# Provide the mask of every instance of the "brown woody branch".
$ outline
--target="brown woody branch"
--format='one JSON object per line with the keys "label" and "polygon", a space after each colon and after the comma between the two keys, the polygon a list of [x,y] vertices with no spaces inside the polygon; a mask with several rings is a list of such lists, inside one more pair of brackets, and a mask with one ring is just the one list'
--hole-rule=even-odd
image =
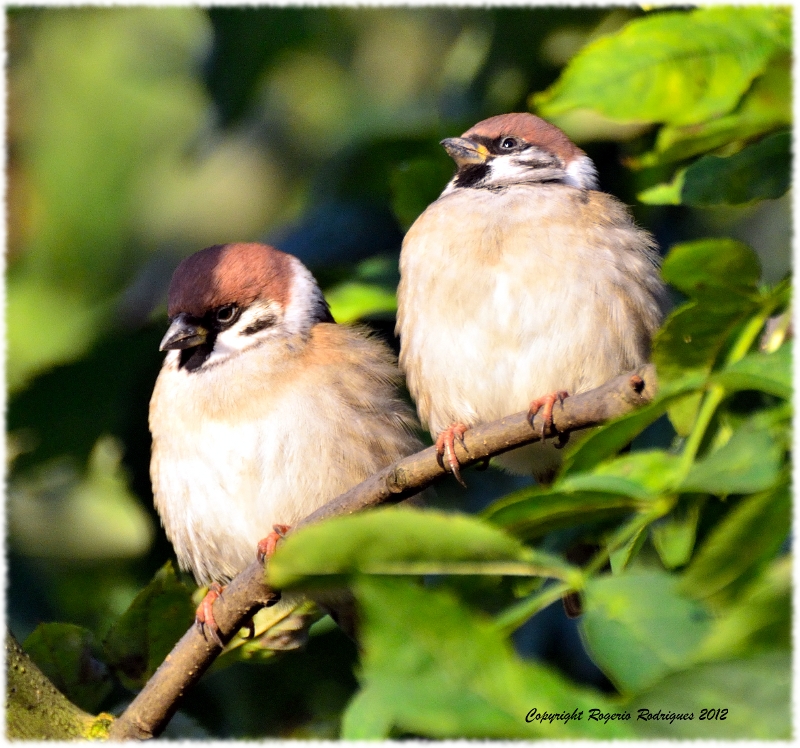
{"label": "brown woody branch", "polygon": [[[211,665],[222,649],[193,626],[181,639],[128,708],[113,724],[109,736],[113,740],[150,738],[159,734],[177,709],[184,695]],[[415,494],[449,474],[439,463],[435,448],[431,447],[400,460],[326,504],[299,523],[294,529],[334,516],[350,514],[380,505],[397,503]],[[654,366],[648,365],[611,380],[599,388],[570,397],[553,408],[553,428],[544,429],[547,437],[597,425],[626,413],[651,401],[657,386]],[[531,425],[524,411],[493,422],[473,427],[464,434],[464,447],[456,442],[456,456],[463,467],[541,439],[543,422],[537,415]],[[225,592],[215,603],[213,610],[223,643],[227,643],[254,612],[279,596],[264,583],[264,568],[255,561],[230,582]]]}

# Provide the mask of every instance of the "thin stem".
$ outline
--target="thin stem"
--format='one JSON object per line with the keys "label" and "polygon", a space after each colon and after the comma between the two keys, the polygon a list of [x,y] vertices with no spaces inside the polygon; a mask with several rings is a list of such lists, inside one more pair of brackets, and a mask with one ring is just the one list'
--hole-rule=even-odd
{"label": "thin stem", "polygon": [[[683,452],[681,456],[681,467],[684,474],[688,473],[704,438],[709,425],[717,409],[726,396],[726,389],[721,385],[713,385],[707,392],[703,400],[691,433],[685,443]],[[752,346],[770,315],[775,304],[770,304],[764,308],[745,325],[738,338],[726,357],[725,364],[730,365],[738,361],[745,356]]]}
{"label": "thin stem", "polygon": [[769,318],[775,305],[770,304],[769,307],[762,309],[761,313],[752,318],[743,329],[738,339],[726,358],[726,365],[733,364],[745,356],[753,344]]}
{"label": "thin stem", "polygon": [[523,600],[515,605],[509,608],[495,618],[495,626],[505,635],[509,635],[537,613],[555,602],[565,594],[573,590],[575,586],[565,582],[551,585],[539,593]]}
{"label": "thin stem", "polygon": [[541,592],[523,600],[505,611],[495,618],[495,624],[506,635],[512,633],[534,615],[568,593],[583,588],[586,579],[599,571],[608,560],[611,549],[622,546],[632,538],[644,527],[667,512],[667,507],[660,507],[642,514],[638,514],[617,531],[608,543],[598,551],[587,566],[582,570],[577,570],[571,580],[549,586]]}
{"label": "thin stem", "polygon": [[694,425],[690,434],[685,443],[681,458],[681,467],[684,475],[688,472],[695,458],[710,423],[717,408],[725,397],[726,391],[722,385],[713,385],[707,392],[703,400]]}

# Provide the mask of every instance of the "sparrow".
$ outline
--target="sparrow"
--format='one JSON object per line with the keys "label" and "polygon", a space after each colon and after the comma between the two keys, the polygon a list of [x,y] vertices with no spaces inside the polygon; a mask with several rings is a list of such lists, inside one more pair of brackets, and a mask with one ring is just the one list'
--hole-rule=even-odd
{"label": "sparrow", "polygon": [[[400,363],[423,425],[429,428],[441,459],[446,456],[450,471],[462,483],[453,443],[471,426],[529,408],[530,417],[541,410],[546,425],[552,423],[552,405],[567,396],[589,390],[647,361],[652,336],[659,326],[667,306],[666,290],[659,274],[660,257],[653,237],[634,223],[628,209],[614,197],[598,190],[595,164],[560,129],[529,113],[510,113],[483,120],[462,135],[440,142],[457,166],[457,172],[436,201],[427,207],[407,232],[401,250],[396,333],[400,336]],[[542,480],[552,476],[560,463],[559,444],[541,441],[495,458],[501,466],[513,473],[533,475]]]}
{"label": "sparrow", "polygon": [[397,391],[401,377],[390,349],[363,329],[336,324],[313,276],[296,257],[259,243],[238,243],[211,246],[183,259],[173,274],[168,293],[169,327],[159,347],[166,353],[150,402],[149,423],[152,436],[151,475],[155,505],[182,570],[190,570],[199,585],[212,585],[197,612],[198,624],[219,641],[211,606],[225,584],[257,557],[270,556],[280,534],[313,511],[396,460],[423,448],[415,433],[416,417]]}

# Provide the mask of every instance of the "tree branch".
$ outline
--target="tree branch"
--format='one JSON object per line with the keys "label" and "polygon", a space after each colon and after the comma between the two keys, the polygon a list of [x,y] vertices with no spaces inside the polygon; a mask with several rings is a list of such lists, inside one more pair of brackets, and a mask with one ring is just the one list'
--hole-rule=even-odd
{"label": "tree branch", "polygon": [[[150,738],[159,734],[177,709],[187,690],[202,676],[222,650],[218,645],[206,639],[194,625],[181,639],[129,707],[113,724],[109,736],[113,740]],[[435,448],[431,447],[400,460],[326,504],[296,525],[294,529],[334,516],[350,514],[380,505],[400,502],[448,475],[438,460]],[[594,426],[624,414],[651,401],[655,394],[657,384],[654,366],[650,364],[618,377],[591,391],[570,397],[553,408],[554,427],[545,429],[546,437]],[[543,422],[538,415],[530,425],[525,411],[496,421],[470,428],[464,436],[464,447],[456,442],[455,450],[460,464],[464,467],[523,445],[541,440]],[[253,613],[279,596],[264,583],[264,568],[255,561],[234,579],[214,605],[213,610],[223,643],[227,643]]]}
{"label": "tree branch", "polygon": [[96,740],[106,738],[113,718],[110,714],[102,713],[96,717],[84,711],[68,700],[53,684],[23,650],[10,630],[6,631],[6,738],[13,740]]}

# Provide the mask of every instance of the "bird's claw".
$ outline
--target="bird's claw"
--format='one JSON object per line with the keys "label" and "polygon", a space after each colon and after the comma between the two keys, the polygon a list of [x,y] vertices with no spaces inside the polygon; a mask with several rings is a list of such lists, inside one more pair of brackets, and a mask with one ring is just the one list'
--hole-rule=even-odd
{"label": "bird's claw", "polygon": [[257,552],[256,556],[258,561],[262,563],[273,555],[277,547],[278,542],[287,534],[290,529],[290,525],[280,524],[275,524],[271,533],[257,543]]}
{"label": "bird's claw", "polygon": [[463,436],[467,429],[466,425],[462,423],[456,423],[443,430],[438,436],[436,442],[437,457],[440,465],[446,470],[444,459],[446,454],[447,462],[450,471],[459,484],[466,488],[466,485],[461,476],[459,462],[454,449],[454,444],[456,437],[466,451],[466,447]]}
{"label": "bird's claw", "polygon": [[[542,409],[542,416],[541,439],[544,440],[548,427],[553,427],[553,417],[552,413],[555,402],[562,403],[569,395],[568,391],[561,390],[535,399],[530,403],[528,415],[528,419],[532,427],[534,418]],[[560,436],[558,447],[561,448],[566,444],[566,440],[562,440]]]}
{"label": "bird's claw", "polygon": [[195,619],[195,624],[204,638],[208,639],[208,633],[212,640],[221,647],[225,647],[219,635],[219,629],[214,618],[212,608],[213,604],[222,594],[225,587],[217,583],[212,583],[207,593],[196,610]]}
{"label": "bird's claw", "polygon": [[255,636],[255,625],[254,621],[251,617],[244,625],[242,628],[246,630],[246,634],[243,634],[243,638],[247,640],[252,640]]}

